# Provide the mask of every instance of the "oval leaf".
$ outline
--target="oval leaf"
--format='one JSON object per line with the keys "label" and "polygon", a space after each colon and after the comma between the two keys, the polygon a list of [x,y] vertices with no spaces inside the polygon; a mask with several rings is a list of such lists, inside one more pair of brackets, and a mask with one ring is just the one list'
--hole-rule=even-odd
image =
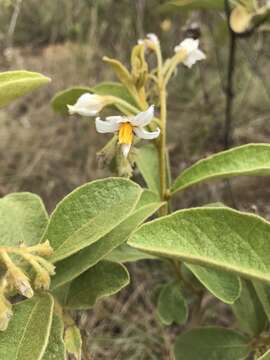
{"label": "oval leaf", "polygon": [[14,306],[14,315],[10,322],[8,329],[0,335],[0,358],[7,360],[41,360],[44,353],[48,342],[52,322],[53,308],[53,300],[52,296],[48,294],[44,294],[22,302]]}
{"label": "oval leaf", "polygon": [[39,196],[29,193],[14,193],[3,197],[5,198],[0,199],[0,246],[18,246],[23,243],[28,246],[34,245],[40,242],[48,224],[48,215],[42,201]]}
{"label": "oval leaf", "polygon": [[88,309],[94,306],[97,300],[106,297],[113,295],[119,291],[129,283],[129,275],[125,267],[119,264],[107,261],[100,261],[99,263],[72,281],[67,298],[66,308],[69,308],[81,310]]}
{"label": "oval leaf", "polygon": [[270,283],[270,223],[255,215],[243,213],[227,208],[193,208],[195,209],[182,210],[168,216],[149,222],[138,229],[131,237],[128,244],[140,250],[173,258],[178,258],[191,263],[208,266],[227,271],[231,271],[247,277],[262,280]]}
{"label": "oval leaf", "polygon": [[51,289],[54,289],[72,280],[88,269],[93,266],[113,250],[118,247],[128,239],[131,234],[142,222],[159,209],[161,205],[160,203],[155,203],[144,206],[135,211],[126,219],[105,236],[97,242],[86,248],[74,255],[56,264],[56,274],[52,279]]}
{"label": "oval leaf", "polygon": [[55,251],[50,261],[56,262],[63,259],[90,245],[99,240],[121,223],[134,209],[140,197],[142,190],[138,185],[126,179],[114,178],[94,181],[78,188],[71,193],[58,204],[51,216],[46,237]]}
{"label": "oval leaf", "polygon": [[241,289],[241,285],[239,277],[236,276],[227,272],[219,271],[197,265],[185,264],[189,269],[202,284],[216,297],[220,300],[224,302],[224,303],[233,304],[240,295]]}
{"label": "oval leaf", "polygon": [[170,325],[174,323],[179,325],[184,323],[187,321],[188,313],[188,308],[185,300],[181,292],[180,287],[178,283],[173,282],[162,287],[158,297],[157,309],[158,315],[161,321],[165,325]]}
{"label": "oval leaf", "polygon": [[131,94],[129,93],[128,89],[121,84],[122,83],[112,82],[103,82],[91,88],[92,92],[97,94],[100,95],[110,95],[119,98],[136,107],[137,105]]}
{"label": "oval leaf", "polygon": [[240,298],[235,302],[232,306],[233,311],[238,321],[239,327],[242,331],[252,335],[259,335],[264,329],[266,325],[267,321],[264,311],[251,282],[249,281],[242,280],[242,289]]}
{"label": "oval leaf", "polygon": [[49,82],[50,82],[50,79],[38,73],[25,71],[9,71],[0,73],[0,108],[7,105],[17,98],[27,94],[32,91]]}
{"label": "oval leaf", "polygon": [[191,330],[177,337],[174,350],[175,354],[175,360],[200,360],[204,359],[211,360],[241,360],[245,359],[251,350],[248,344],[249,339],[232,330],[215,327],[210,327],[208,328],[200,328]]}
{"label": "oval leaf", "polygon": [[205,159],[199,161],[184,171],[180,175],[175,181],[172,187],[172,192],[174,193],[185,189],[195,184],[214,179],[221,178],[227,178],[236,176],[251,175],[270,175],[270,144],[249,144],[242,146],[233,148],[213,155]]}

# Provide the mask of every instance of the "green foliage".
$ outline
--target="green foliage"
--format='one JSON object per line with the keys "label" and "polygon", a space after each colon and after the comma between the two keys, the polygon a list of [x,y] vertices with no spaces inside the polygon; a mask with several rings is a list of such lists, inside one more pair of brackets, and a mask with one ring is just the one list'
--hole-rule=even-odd
{"label": "green foliage", "polygon": [[118,247],[129,238],[130,234],[145,220],[156,211],[160,208],[160,203],[155,203],[146,205],[133,212],[128,218],[123,221],[111,231],[97,242],[82,250],[70,257],[62,261],[57,263],[57,269],[56,274],[53,278],[51,288],[53,289],[66,283],[74,279],[89,268],[93,266],[113,250]]}
{"label": "green foliage", "polygon": [[256,293],[250,281],[242,280],[242,289],[240,298],[231,306],[238,321],[239,328],[243,331],[251,335],[259,335],[265,328],[267,320],[264,311]]}
{"label": "green foliage", "polygon": [[175,345],[175,360],[199,360],[203,359],[212,360],[241,360],[245,359],[251,350],[248,343],[248,338],[247,338],[232,330],[215,327],[211,327],[207,328],[200,328],[191,330],[177,337]]}
{"label": "green foliage", "polygon": [[0,199],[0,246],[18,246],[22,244],[29,246],[34,245],[40,242],[48,224],[48,215],[41,199],[37,195],[29,193],[14,193],[3,197],[5,198]]}
{"label": "green foliage", "polygon": [[66,360],[66,351],[64,341],[63,342],[64,325],[62,320],[58,315],[54,314],[53,317],[50,335],[49,338],[47,347],[44,355],[41,360]]}
{"label": "green foliage", "polygon": [[136,107],[136,103],[126,87],[124,87],[121,83],[113,82],[102,82],[104,83],[100,83],[95,86],[91,88],[92,92],[99,95],[108,95],[113,96],[117,98],[119,98]]}
{"label": "green foliage", "polygon": [[159,162],[158,153],[156,148],[153,144],[149,144],[138,148],[136,156],[136,163],[140,172],[142,175],[149,189],[155,193],[159,193],[160,189],[159,168]]}
{"label": "green foliage", "polygon": [[92,92],[91,88],[87,87],[77,86],[79,87],[73,87],[62,91],[57,93],[53,98],[51,101],[51,105],[54,111],[61,114],[62,115],[66,115],[68,114],[68,110],[67,105],[73,105],[82,94],[87,93],[92,93]]}
{"label": "green foliage", "polygon": [[0,358],[7,360],[41,360],[44,353],[48,342],[52,322],[53,308],[53,298],[48,294],[36,296],[29,300],[24,301],[14,306],[14,315],[7,330],[0,335]]}
{"label": "green foliage", "polygon": [[199,265],[189,264],[185,264],[189,269],[196,277],[212,294],[225,303],[232,304],[240,295],[241,290],[241,286],[240,279],[236,276],[232,274],[225,272],[219,270],[219,271],[209,268],[203,267]]}
{"label": "green foliage", "polygon": [[110,178],[102,180],[98,180],[79,187],[70,194],[59,203],[51,216],[46,237],[55,251],[51,259],[54,262],[61,260],[98,241],[120,224],[133,210],[140,197],[142,191],[140,187],[134,183],[128,180],[118,178]]}
{"label": "green foliage", "polygon": [[186,210],[178,211],[173,214],[145,224],[133,234],[128,243],[132,246],[140,250],[154,254],[180,259],[191,263],[218,268],[222,270],[234,272],[240,275],[247,277],[270,282],[270,263],[269,259],[270,249],[270,224],[263,219],[255,215],[243,213],[227,208],[195,208]]}
{"label": "green foliage", "polygon": [[[133,106],[136,106],[136,104],[126,88],[122,84],[115,82],[105,82],[97,85],[93,87],[88,87],[80,86],[72,87],[57,93],[53,98],[51,102],[51,105],[54,111],[63,115],[68,115],[68,110],[67,105],[73,105],[83,93],[94,93],[100,95],[107,96],[105,95],[113,96],[122,100]],[[122,107],[116,104],[115,106],[122,110]]]}
{"label": "green foliage", "polygon": [[7,105],[19,97],[23,96],[45,84],[51,81],[49,78],[37,73],[25,71],[8,71],[0,73],[0,108]]}
{"label": "green foliage", "polygon": [[107,255],[105,259],[108,260],[121,263],[133,262],[141,260],[150,259],[157,259],[157,257],[151,255],[138,250],[132,247],[127,244],[124,244],[116,248],[110,253]]}
{"label": "green foliage", "polygon": [[172,192],[175,192],[183,190],[195,184],[205,181],[221,178],[227,178],[235,176],[252,175],[270,175],[270,144],[248,144],[218,153],[199,161],[189,168],[184,171],[180,175],[175,181],[172,187]]}
{"label": "green foliage", "polygon": [[125,267],[119,264],[107,261],[100,261],[99,263],[85,272],[73,281],[70,286],[65,307],[72,309],[80,309],[80,310],[92,308],[99,299],[115,294],[129,283],[129,275]]}
{"label": "green foliage", "polygon": [[158,297],[157,310],[159,318],[164,325],[171,325],[172,323],[181,324],[186,323],[188,316],[188,308],[185,300],[182,294],[181,289],[179,283],[173,282],[162,287]]}

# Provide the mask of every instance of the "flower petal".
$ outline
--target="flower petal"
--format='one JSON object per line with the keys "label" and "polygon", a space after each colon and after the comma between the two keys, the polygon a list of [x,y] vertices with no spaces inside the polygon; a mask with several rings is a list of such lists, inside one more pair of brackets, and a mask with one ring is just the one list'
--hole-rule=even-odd
{"label": "flower petal", "polygon": [[137,115],[130,119],[130,123],[134,126],[144,126],[150,123],[154,115],[154,105],[153,105],[149,107],[147,111],[141,112]]}
{"label": "flower petal", "polygon": [[70,114],[75,114],[75,113],[79,114],[83,116],[94,116],[99,112],[100,112],[105,105],[105,101],[104,97],[95,94],[85,93],[78,98],[77,102],[73,105],[67,105]]}
{"label": "flower petal", "polygon": [[183,61],[184,65],[185,65],[190,68],[198,61],[206,59],[206,57],[204,53],[201,50],[197,49],[190,53],[189,56]]}
{"label": "flower petal", "polygon": [[121,144],[121,149],[123,154],[126,159],[127,157],[131,147],[131,144]]}
{"label": "flower petal", "polygon": [[183,49],[186,50],[188,54],[192,52],[197,49],[198,49],[199,45],[199,40],[197,39],[195,40],[191,38],[188,38],[183,41],[177,46],[174,49],[175,52],[177,52]]}
{"label": "flower petal", "polygon": [[137,137],[142,138],[140,139],[145,139],[149,140],[154,139],[158,137],[160,133],[160,129],[158,128],[155,130],[157,131],[149,132],[144,129],[140,127],[135,127],[133,130]]}
{"label": "flower petal", "polygon": [[113,133],[117,131],[119,127],[119,126],[116,122],[108,121],[103,121],[98,117],[97,119],[96,117],[95,123],[96,127],[96,131],[100,133]]}

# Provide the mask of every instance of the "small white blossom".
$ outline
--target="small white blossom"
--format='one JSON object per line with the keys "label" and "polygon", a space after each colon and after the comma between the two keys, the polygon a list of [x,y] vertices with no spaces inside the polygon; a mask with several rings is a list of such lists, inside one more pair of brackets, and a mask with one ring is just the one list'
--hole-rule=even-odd
{"label": "small white blossom", "polygon": [[150,132],[147,131],[143,128],[150,123],[153,118],[154,114],[154,106],[150,106],[145,112],[141,112],[136,115],[131,117],[115,116],[107,117],[105,121],[101,120],[100,117],[96,118],[96,128],[97,132],[102,133],[118,133],[118,137],[124,157],[127,157],[131,147],[133,140],[134,133],[138,137],[142,139],[146,139],[150,140],[158,137],[160,133],[160,129],[158,127],[156,131]]}
{"label": "small white blossom", "polygon": [[98,114],[108,102],[106,98],[106,97],[94,94],[86,93],[85,93],[78,98],[77,102],[73,105],[67,105],[70,114],[72,115],[77,113],[78,114],[84,116],[94,116]]}
{"label": "small white blossom", "polygon": [[198,61],[206,59],[206,57],[204,53],[199,49],[199,39],[195,40],[191,38],[187,38],[174,48],[174,51],[177,53],[184,50],[187,54],[185,60],[183,61],[184,65],[185,65],[190,68]]}

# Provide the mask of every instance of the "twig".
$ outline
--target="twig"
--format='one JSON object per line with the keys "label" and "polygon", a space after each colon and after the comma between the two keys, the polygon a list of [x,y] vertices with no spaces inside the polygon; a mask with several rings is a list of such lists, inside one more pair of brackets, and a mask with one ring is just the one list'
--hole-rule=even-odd
{"label": "twig", "polygon": [[232,142],[232,125],[233,117],[232,119],[233,105],[234,96],[233,87],[233,82],[235,70],[236,48],[236,35],[233,31],[230,26],[230,9],[229,0],[224,0],[224,5],[228,24],[229,36],[229,54],[227,72],[226,95],[225,121],[224,128],[224,148],[225,150],[229,148]]}

